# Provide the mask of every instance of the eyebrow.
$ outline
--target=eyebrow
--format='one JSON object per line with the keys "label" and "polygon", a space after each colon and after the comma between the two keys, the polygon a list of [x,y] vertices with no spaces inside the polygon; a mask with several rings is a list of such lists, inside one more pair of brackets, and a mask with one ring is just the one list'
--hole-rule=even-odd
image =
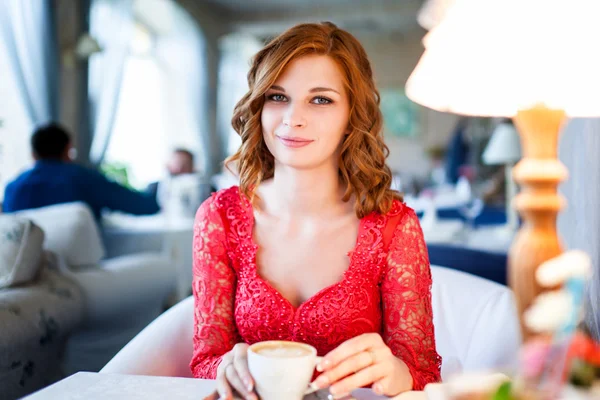
{"label": "eyebrow", "polygon": [[[338,94],[340,94],[338,91],[332,88],[322,87],[316,87],[309,90],[310,93],[323,92],[334,92]],[[285,89],[280,86],[274,85],[269,89],[273,90],[277,90],[280,91],[285,92]]]}

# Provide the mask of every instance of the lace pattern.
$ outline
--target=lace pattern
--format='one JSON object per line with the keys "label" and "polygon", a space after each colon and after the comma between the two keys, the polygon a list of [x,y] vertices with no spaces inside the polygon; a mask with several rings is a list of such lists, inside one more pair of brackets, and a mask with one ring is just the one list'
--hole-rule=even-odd
{"label": "lace pattern", "polygon": [[[214,378],[222,356],[238,342],[251,344],[259,341],[279,339],[305,342],[315,346],[321,357],[345,341],[360,334],[373,332],[380,333],[394,354],[405,361],[411,372],[416,390],[422,389],[426,383],[439,381],[441,360],[436,352],[431,307],[431,279],[427,252],[417,217],[412,210],[397,201],[386,216],[374,213],[361,219],[356,247],[350,253],[350,264],[340,282],[325,288],[296,308],[267,282],[258,275],[256,264],[257,245],[252,240],[253,214],[250,201],[240,196],[239,189],[235,187],[216,193],[198,209],[194,231],[194,269],[193,292],[195,299],[195,317],[194,353],[190,366],[195,377]],[[387,249],[384,248],[383,231],[391,216],[399,216],[392,240]]]}

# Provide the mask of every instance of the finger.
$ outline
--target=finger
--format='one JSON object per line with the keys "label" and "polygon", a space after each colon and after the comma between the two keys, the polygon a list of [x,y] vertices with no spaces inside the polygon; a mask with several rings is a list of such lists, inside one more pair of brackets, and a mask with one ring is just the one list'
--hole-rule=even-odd
{"label": "finger", "polygon": [[235,369],[237,373],[243,384],[248,392],[252,392],[254,383],[248,368],[247,347],[243,347],[239,346],[241,347],[236,347],[235,352],[234,361],[233,359]]}
{"label": "finger", "polygon": [[218,392],[218,391],[215,390],[214,392],[207,396],[202,399],[204,400],[218,400],[220,396]]}
{"label": "finger", "polygon": [[334,383],[347,376],[372,365],[374,361],[371,353],[363,351],[348,358],[343,361],[322,374],[315,380],[315,385],[319,388],[324,388]]}
{"label": "finger", "polygon": [[233,400],[233,396],[231,387],[230,386],[224,373],[217,377],[217,392],[219,396],[218,398],[221,399],[229,400]]}
{"label": "finger", "polygon": [[390,389],[392,382],[392,380],[391,376],[386,376],[382,378],[373,383],[372,388],[372,389],[376,394],[380,395],[384,395],[388,393]]}
{"label": "finger", "polygon": [[337,365],[342,361],[356,354],[364,351],[368,349],[377,347],[383,345],[383,341],[380,335],[376,333],[370,333],[366,334],[363,334],[346,341],[325,356],[322,361],[317,367],[318,372],[326,371]]}
{"label": "finger", "polygon": [[374,392],[380,395],[396,395],[399,393],[399,389],[409,390],[413,388],[414,382],[408,365],[402,361],[397,359],[400,364],[401,374],[402,378],[399,378],[397,374],[387,374],[372,385],[372,388]]}
{"label": "finger", "polygon": [[369,386],[385,377],[387,366],[384,364],[375,364],[343,379],[330,387],[329,390],[332,395],[335,395],[349,393],[354,390],[365,386]]}
{"label": "finger", "polygon": [[249,400],[250,399],[256,399],[256,396],[250,391],[246,388],[241,379],[235,368],[232,363],[225,371],[225,374],[229,383],[233,388],[236,391],[244,398]]}

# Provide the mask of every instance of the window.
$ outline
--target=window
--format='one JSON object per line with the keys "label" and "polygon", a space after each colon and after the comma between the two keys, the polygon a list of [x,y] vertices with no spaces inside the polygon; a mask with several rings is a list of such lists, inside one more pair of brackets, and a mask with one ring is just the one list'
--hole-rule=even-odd
{"label": "window", "polygon": [[[12,77],[12,71],[7,62],[6,57],[0,55],[0,178],[0,203],[3,199],[5,186],[21,172],[32,164],[32,160],[29,140],[33,127],[26,112],[25,105],[14,99],[20,99],[19,90],[16,84],[16,80]],[[0,54],[6,54],[2,41],[0,43]]]}
{"label": "window", "polygon": [[148,184],[161,178],[165,163],[165,152],[166,144],[165,137],[166,129],[163,100],[164,96],[161,90],[161,71],[154,58],[149,58],[130,57],[126,62],[121,92],[111,140],[105,158],[105,163],[116,167],[123,166],[127,171],[128,182],[131,186],[142,189]]}
{"label": "window", "polygon": [[219,81],[218,92],[219,102],[218,119],[219,129],[223,132],[229,132],[227,151],[228,155],[234,154],[238,149],[241,143],[241,139],[231,126],[231,121],[233,114],[233,110],[238,101],[245,95],[248,90],[247,79],[247,74],[250,68],[251,59],[255,53],[259,51],[262,46],[260,42],[251,36],[242,34],[232,34],[223,38],[220,43],[220,48],[222,56],[221,65],[219,72]]}
{"label": "window", "polygon": [[165,2],[172,15],[173,22],[169,24],[162,23],[160,30],[146,23],[152,19],[140,19],[136,26],[131,45],[131,53],[125,64],[121,90],[113,130],[104,162],[115,169],[126,169],[129,185],[142,190],[150,183],[160,180],[165,175],[167,159],[174,148],[183,147],[194,153],[198,168],[202,166],[202,135],[206,134],[207,119],[203,117],[206,86],[203,81],[203,73],[205,49],[202,34],[193,19],[174,2]]}

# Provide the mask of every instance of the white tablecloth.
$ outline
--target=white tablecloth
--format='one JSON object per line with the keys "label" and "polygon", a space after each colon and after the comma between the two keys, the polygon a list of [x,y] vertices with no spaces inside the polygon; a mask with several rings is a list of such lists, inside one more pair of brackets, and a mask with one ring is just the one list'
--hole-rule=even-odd
{"label": "white tablecloth", "polygon": [[[198,400],[212,393],[215,388],[215,382],[211,380],[171,377],[162,377],[127,375],[84,372],[79,372],[25,398],[27,400],[106,400],[161,400],[165,399],[190,400]],[[444,383],[428,385],[425,392],[410,391],[393,398],[391,400],[445,400],[444,389]],[[355,400],[373,400],[390,399],[385,397],[374,395],[370,390],[360,389],[352,394]],[[584,397],[567,387],[562,399],[579,400],[591,400],[591,397]]]}
{"label": "white tablecloth", "polygon": [[[209,380],[169,377],[158,377],[80,372],[25,398],[29,400],[103,400],[107,399],[114,400],[162,400],[167,399],[188,400],[199,400],[213,392],[216,382]],[[429,400],[425,392],[408,392],[394,398],[394,400]],[[386,399],[385,397],[377,396],[366,390],[361,390],[353,395],[358,400],[371,400]]]}
{"label": "white tablecloth", "polygon": [[492,226],[484,226],[471,230],[465,230],[465,226],[463,222],[458,220],[438,220],[431,226],[422,225],[425,241],[429,244],[445,244],[483,251],[503,253],[507,253],[511,245],[514,238],[514,233],[508,231],[504,225]]}

